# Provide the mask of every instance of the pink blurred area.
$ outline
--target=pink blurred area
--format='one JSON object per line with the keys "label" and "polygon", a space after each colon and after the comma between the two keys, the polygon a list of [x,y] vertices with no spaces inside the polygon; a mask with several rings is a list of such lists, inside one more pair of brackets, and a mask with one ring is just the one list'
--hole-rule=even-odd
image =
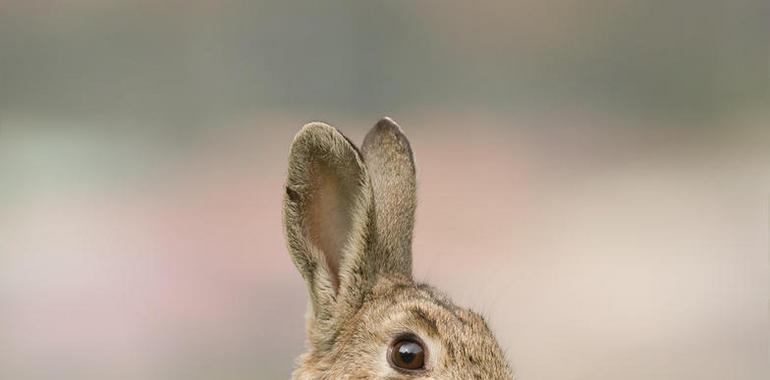
{"label": "pink blurred area", "polygon": [[[296,353],[303,336],[300,328],[285,338],[276,340],[275,329],[293,319],[301,328],[303,288],[286,254],[282,240],[280,209],[283,176],[282,159],[286,150],[266,143],[270,136],[250,133],[241,140],[208,139],[195,151],[180,155],[178,163],[156,162],[146,170],[122,179],[123,173],[107,174],[117,178],[105,184],[102,179],[81,181],[75,178],[85,170],[94,170],[94,163],[114,161],[113,151],[95,152],[88,147],[94,139],[53,135],[57,149],[34,155],[35,147],[53,136],[11,130],[6,141],[16,164],[34,166],[49,160],[68,177],[62,185],[37,184],[49,174],[31,170],[20,179],[28,182],[20,201],[8,206],[2,216],[4,261],[0,285],[2,306],[0,335],[6,349],[2,361],[15,379],[44,377],[63,372],[77,377],[168,378],[182,360],[191,369],[208,361],[240,360],[241,355],[260,355],[261,350],[276,350],[287,358]],[[217,371],[231,365],[236,374],[246,366],[265,363],[253,359],[234,366],[231,361],[216,365]],[[141,151],[143,140],[102,142]],[[262,347],[261,342],[276,342],[269,347]]]}
{"label": "pink blurred area", "polygon": [[[759,379],[767,370],[767,274],[766,231],[768,175],[767,131],[755,124],[735,125],[729,134],[694,135],[645,130],[616,131],[574,116],[573,123],[592,124],[576,136],[569,128],[544,128],[561,120],[497,120],[477,115],[413,116],[401,119],[417,155],[420,201],[415,241],[415,276],[447,290],[456,300],[487,315],[522,378],[572,378],[681,379],[695,374],[700,379]],[[58,148],[49,151],[35,150],[52,136],[23,129],[6,129],[1,150],[24,170],[25,192],[2,213],[3,249],[0,289],[4,372],[15,378],[51,378],[60,373],[69,378],[288,378],[292,360],[303,348],[304,287],[283,246],[280,207],[288,144],[301,121],[256,119],[220,134],[204,135],[195,147],[170,155],[160,155],[141,171],[91,182],[71,180],[101,161],[120,159],[113,148],[93,150],[82,144],[104,144],[90,132],[56,137]],[[368,123],[350,119],[338,127],[359,141]],[[146,143],[138,133],[114,144],[131,152]],[[55,186],[45,182],[52,172],[64,172],[65,181]],[[501,128],[514,123],[519,129]]]}

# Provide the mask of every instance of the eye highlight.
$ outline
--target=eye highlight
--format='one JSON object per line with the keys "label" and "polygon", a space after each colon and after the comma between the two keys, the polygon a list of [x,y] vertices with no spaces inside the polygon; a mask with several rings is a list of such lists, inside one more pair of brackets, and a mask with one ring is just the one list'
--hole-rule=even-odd
{"label": "eye highlight", "polygon": [[422,342],[415,336],[409,335],[397,339],[391,344],[388,355],[390,364],[397,369],[412,371],[425,369],[425,365],[426,351]]}

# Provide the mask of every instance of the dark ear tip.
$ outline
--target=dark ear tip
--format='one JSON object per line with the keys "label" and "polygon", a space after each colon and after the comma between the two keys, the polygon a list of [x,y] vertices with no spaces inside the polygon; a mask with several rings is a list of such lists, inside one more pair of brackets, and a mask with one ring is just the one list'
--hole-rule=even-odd
{"label": "dark ear tip", "polygon": [[380,144],[386,141],[396,141],[401,145],[410,150],[408,140],[405,135],[403,129],[394,121],[388,117],[384,117],[378,121],[364,139],[364,145],[376,144]]}
{"label": "dark ear tip", "polygon": [[401,128],[394,120],[389,117],[385,116],[376,123],[374,128],[380,130],[393,130],[397,131],[403,135],[403,131]]}

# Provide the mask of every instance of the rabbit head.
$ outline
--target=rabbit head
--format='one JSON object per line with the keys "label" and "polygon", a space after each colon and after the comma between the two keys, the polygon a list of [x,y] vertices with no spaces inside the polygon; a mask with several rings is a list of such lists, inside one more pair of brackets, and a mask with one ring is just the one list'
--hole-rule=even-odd
{"label": "rabbit head", "polygon": [[310,351],[299,358],[293,378],[298,380],[375,379],[513,379],[512,374],[503,353],[483,318],[471,311],[454,305],[448,298],[432,287],[415,282],[412,278],[411,244],[416,202],[415,166],[410,145],[399,126],[387,117],[377,123],[366,137],[360,150],[336,129],[323,123],[309,123],[297,134],[291,147],[283,211],[285,232],[292,260],[306,282],[309,294],[308,327]]}

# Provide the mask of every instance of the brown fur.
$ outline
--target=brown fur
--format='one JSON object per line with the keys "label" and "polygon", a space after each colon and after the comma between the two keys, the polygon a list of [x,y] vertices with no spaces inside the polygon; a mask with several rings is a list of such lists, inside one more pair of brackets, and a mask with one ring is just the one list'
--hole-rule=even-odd
{"label": "brown fur", "polygon": [[[284,205],[284,226],[291,257],[307,284],[310,300],[308,319],[309,352],[301,356],[293,376],[294,380],[373,379],[512,379],[513,375],[503,354],[483,318],[468,310],[455,306],[448,298],[432,288],[414,281],[411,272],[411,244],[416,198],[415,165],[410,145],[399,126],[385,117],[366,136],[361,152],[337,130],[323,123],[309,123],[297,134],[291,147]],[[419,375],[407,374],[392,368],[387,361],[387,348],[402,333],[413,333],[425,342],[427,350],[426,370]]]}

